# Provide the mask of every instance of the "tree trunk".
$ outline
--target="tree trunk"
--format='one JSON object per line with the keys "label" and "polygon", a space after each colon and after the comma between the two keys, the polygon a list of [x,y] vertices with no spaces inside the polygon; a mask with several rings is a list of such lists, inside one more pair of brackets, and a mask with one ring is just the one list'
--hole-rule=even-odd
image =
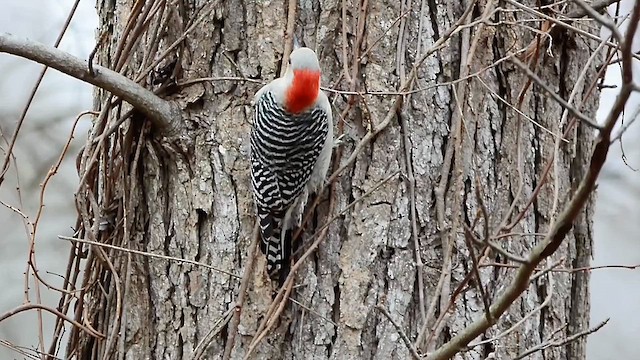
{"label": "tree trunk", "polygon": [[[295,36],[318,53],[323,71],[323,87],[367,93],[329,93],[335,112],[336,134],[346,133],[345,141],[334,153],[334,172],[358,150],[355,160],[321,196],[320,204],[303,237],[302,252],[317,238],[311,236],[336,215],[318,249],[300,265],[287,307],[250,357],[258,359],[407,359],[413,355],[401,336],[406,335],[420,353],[431,353],[485,313],[485,299],[490,305],[514,279],[515,268],[549,228],[585,172],[591,152],[592,130],[563,118],[563,108],[511,61],[500,60],[515,53],[545,84],[566,101],[576,91],[572,105],[591,118],[595,114],[597,94],[589,87],[602,60],[588,61],[599,42],[561,29],[552,42],[523,25],[540,26],[528,12],[495,11],[494,1],[478,1],[464,23],[486,19],[449,35],[448,31],[466,11],[467,3],[408,0],[357,1],[317,0],[296,2],[295,15],[284,1],[98,1],[102,40],[95,62],[123,73],[180,105],[185,120],[179,135],[163,138],[136,112],[111,134],[102,137],[130,108],[125,104],[104,112],[111,99],[107,93],[96,93],[96,108],[104,113],[97,121],[79,161],[82,184],[77,197],[79,212],[78,237],[122,247],[207,264],[242,277],[248,261],[255,219],[249,175],[249,135],[253,113],[250,101],[260,85],[249,81],[198,78],[237,77],[269,81],[278,76],[292,35],[287,32],[288,16],[293,16]],[[69,279],[82,292],[74,306],[75,318],[106,335],[103,340],[73,328],[67,352],[77,358],[189,359],[199,350],[208,359],[221,359],[229,339],[233,338],[232,359],[245,357],[272,300],[272,286],[266,274],[264,257],[257,251],[235,338],[228,336],[234,329],[222,321],[238,302],[240,278],[192,264],[79,243],[75,245]],[[514,358],[544,341],[583,332],[588,327],[588,274],[546,271],[533,280],[497,323],[471,344],[491,340],[456,355],[456,359]],[[590,201],[561,246],[541,267],[577,268],[588,265],[591,252],[591,205]],[[584,359],[586,342],[581,338],[568,344],[533,353],[528,359]],[[512,256],[486,249],[485,240],[489,238]],[[569,129],[564,141],[560,141],[554,164],[557,135]],[[478,258],[480,283],[475,274],[473,257]],[[442,49],[431,51],[439,38],[445,42]],[[590,33],[598,31],[594,27],[573,24]],[[420,89],[401,97],[394,93],[409,89]],[[400,332],[378,306],[400,325]],[[84,277],[72,277],[82,265]],[[368,135],[372,141],[357,147]],[[417,64],[417,80],[411,79]]]}

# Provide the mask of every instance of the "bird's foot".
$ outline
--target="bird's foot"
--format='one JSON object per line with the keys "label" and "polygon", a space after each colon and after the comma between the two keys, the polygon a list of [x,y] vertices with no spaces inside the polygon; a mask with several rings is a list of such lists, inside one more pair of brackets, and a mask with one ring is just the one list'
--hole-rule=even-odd
{"label": "bird's foot", "polygon": [[334,139],[333,146],[333,148],[336,148],[346,143],[347,139],[347,134],[342,133],[338,138]]}

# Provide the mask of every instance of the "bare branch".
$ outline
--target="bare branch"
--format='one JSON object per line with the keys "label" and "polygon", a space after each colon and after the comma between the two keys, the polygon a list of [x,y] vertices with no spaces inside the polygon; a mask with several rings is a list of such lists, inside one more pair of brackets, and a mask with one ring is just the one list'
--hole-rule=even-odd
{"label": "bare branch", "polygon": [[[32,89],[26,104],[17,123],[7,149],[6,153],[0,173],[0,186],[4,180],[4,176],[9,167],[10,162],[9,161],[12,155],[14,146],[15,146],[18,136],[28,112],[35,97],[41,83],[49,67],[45,66],[41,70],[38,78]],[[57,48],[62,40],[71,22],[79,4],[79,0],[76,0],[73,5],[57,38],[53,46],[55,48]]]}
{"label": "bare branch", "polygon": [[0,33],[0,52],[11,54],[37,62],[55,69],[75,78],[104,89],[120,97],[145,114],[157,129],[161,130],[166,135],[176,134],[181,122],[181,113],[176,105],[162,99],[133,81],[118,73],[97,65],[93,66],[95,77],[90,73],[88,63],[65,52],[27,39],[22,39],[7,33]]}

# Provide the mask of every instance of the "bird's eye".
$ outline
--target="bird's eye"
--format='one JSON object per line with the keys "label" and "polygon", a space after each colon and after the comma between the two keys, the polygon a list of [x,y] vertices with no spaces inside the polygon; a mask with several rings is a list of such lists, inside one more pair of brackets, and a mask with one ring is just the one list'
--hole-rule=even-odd
{"label": "bird's eye", "polygon": [[291,58],[288,59],[288,63],[290,66],[291,62]]}

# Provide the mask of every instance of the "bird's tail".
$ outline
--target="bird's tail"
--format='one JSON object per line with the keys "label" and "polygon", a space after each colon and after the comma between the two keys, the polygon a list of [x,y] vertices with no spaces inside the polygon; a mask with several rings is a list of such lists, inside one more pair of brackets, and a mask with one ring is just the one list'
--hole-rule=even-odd
{"label": "bird's tail", "polygon": [[280,242],[280,251],[281,259],[278,267],[274,268],[270,268],[268,262],[267,266],[268,272],[272,280],[278,281],[278,287],[281,287],[284,283],[290,271],[291,264],[292,246],[292,229],[288,229],[284,230],[284,234],[278,233],[276,239],[282,239]]}
{"label": "bird's tail", "polygon": [[281,287],[288,274],[290,269],[290,265],[292,238],[292,233],[291,229],[282,230],[284,212],[264,211],[259,210],[258,213],[260,224],[261,239],[260,246],[262,253],[266,255],[267,263],[267,271],[271,279],[278,282]]}

